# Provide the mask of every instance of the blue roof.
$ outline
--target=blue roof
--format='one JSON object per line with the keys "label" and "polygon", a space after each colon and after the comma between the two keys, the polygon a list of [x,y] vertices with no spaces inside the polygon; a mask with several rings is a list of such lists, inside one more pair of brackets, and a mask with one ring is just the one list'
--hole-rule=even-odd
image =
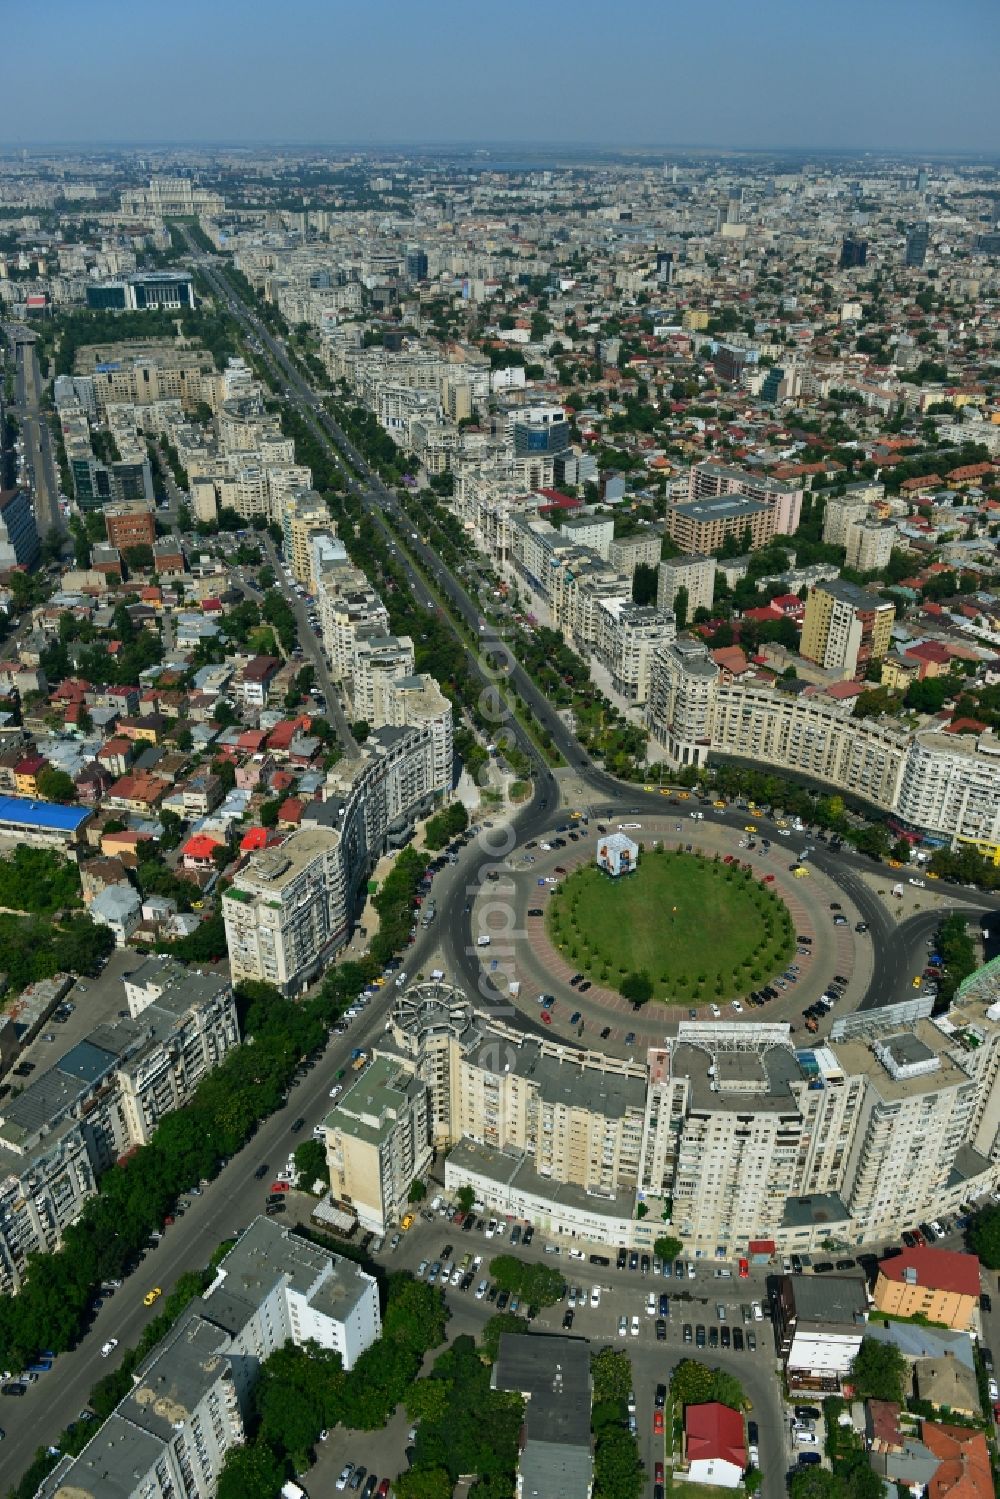
{"label": "blue roof", "polygon": [[69,832],[75,831],[90,814],[90,809],[72,805],[65,805],[12,796],[0,796],[0,825],[6,823],[37,827]]}

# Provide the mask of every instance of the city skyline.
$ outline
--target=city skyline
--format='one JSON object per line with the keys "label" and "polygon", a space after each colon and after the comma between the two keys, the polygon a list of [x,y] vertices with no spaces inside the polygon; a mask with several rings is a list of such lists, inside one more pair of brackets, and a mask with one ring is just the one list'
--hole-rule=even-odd
{"label": "city skyline", "polygon": [[[708,33],[695,15],[666,15],[640,0],[618,7],[613,36],[605,35],[605,17],[593,4],[539,14],[518,0],[507,9],[501,34],[445,3],[431,16],[398,12],[383,1],[360,14],[300,6],[295,33],[278,34],[265,7],[222,0],[208,12],[182,0],[171,9],[177,35],[192,45],[163,70],[149,67],[148,34],[117,0],[99,0],[83,14],[60,2],[46,37],[44,86],[30,63],[37,41],[28,15],[8,18],[7,55],[17,64],[8,85],[11,144],[273,143],[353,146],[530,143],[567,147],[853,151],[982,154],[995,139],[1000,116],[989,72],[1000,38],[997,9],[969,0],[950,11],[946,31],[929,4],[887,3],[873,12],[856,1],[807,17],[785,0],[773,0],[764,17],[724,0]],[[105,73],[114,80],[113,94],[94,86]],[[553,78],[546,78],[544,59],[558,63]]]}

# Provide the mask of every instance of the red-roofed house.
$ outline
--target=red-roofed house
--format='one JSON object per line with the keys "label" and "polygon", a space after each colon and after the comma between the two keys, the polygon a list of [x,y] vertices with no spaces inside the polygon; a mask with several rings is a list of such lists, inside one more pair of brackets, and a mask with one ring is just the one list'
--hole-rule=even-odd
{"label": "red-roofed house", "polygon": [[722,683],[728,683],[741,677],[751,670],[747,657],[741,647],[734,645],[732,646],[719,648],[711,652],[711,657],[720,668]]}
{"label": "red-roofed house", "polygon": [[770,606],[773,610],[777,610],[783,617],[788,617],[800,622],[804,619],[805,607],[805,602],[792,592],[773,597],[770,602]]}
{"label": "red-roofed house", "polygon": [[249,853],[259,851],[267,846],[269,835],[268,830],[263,827],[250,827],[242,837],[239,845],[241,853]]}
{"label": "red-roofed house", "polygon": [[687,1477],[692,1481],[736,1489],[741,1480],[746,1466],[743,1419],[740,1413],[718,1402],[687,1406],[685,1410],[685,1455],[688,1467]]}
{"label": "red-roofed house", "polygon": [[994,1493],[988,1449],[984,1433],[957,1426],[923,1421],[921,1429],[922,1442],[939,1461],[939,1465],[927,1488],[928,1499],[989,1499]]}
{"label": "red-roofed house", "polygon": [[284,828],[294,828],[299,826],[306,803],[301,798],[287,797],[282,803],[278,811],[278,826]]}
{"label": "red-roofed house", "polygon": [[921,1315],[931,1321],[959,1330],[967,1330],[970,1326],[980,1293],[980,1266],[977,1256],[968,1253],[929,1246],[917,1246],[880,1262],[873,1295],[876,1308],[894,1315],[908,1317]]}
{"label": "red-roofed house", "polygon": [[970,717],[959,717],[954,719],[945,727],[944,732],[951,734],[980,734],[986,732],[987,724]]}
{"label": "red-roofed house", "polygon": [[221,841],[204,834],[197,834],[189,838],[182,848],[183,867],[190,871],[211,870],[214,866],[214,850],[222,846]]}
{"label": "red-roofed house", "polygon": [[937,676],[948,671],[950,667],[951,653],[942,642],[930,640],[907,648],[903,653],[903,659],[917,668],[918,680]]}

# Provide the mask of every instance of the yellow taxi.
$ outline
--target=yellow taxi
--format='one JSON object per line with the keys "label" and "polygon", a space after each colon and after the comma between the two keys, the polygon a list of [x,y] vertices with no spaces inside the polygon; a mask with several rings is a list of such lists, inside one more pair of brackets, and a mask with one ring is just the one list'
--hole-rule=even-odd
{"label": "yellow taxi", "polygon": [[[642,788],[644,792],[652,792],[655,788],[650,784],[645,784]],[[580,814],[570,814],[573,816],[577,816]]]}
{"label": "yellow taxi", "polygon": [[197,910],[201,910],[204,906],[204,902],[199,900],[200,901],[192,901],[192,909]]}
{"label": "yellow taxi", "polygon": [[678,799],[685,800],[690,798],[690,792],[681,790],[677,792]]}
{"label": "yellow taxi", "polygon": [[662,787],[658,789],[662,797],[663,796],[668,797],[672,795],[671,788],[666,787]]}
{"label": "yellow taxi", "polygon": [[148,1307],[153,1305],[162,1295],[162,1289],[158,1287],[154,1287],[143,1297],[143,1304]]}
{"label": "yellow taxi", "polygon": [[912,987],[916,989],[920,988],[922,984],[922,979],[920,975],[914,977],[912,981]]}
{"label": "yellow taxi", "polygon": [[407,1231],[412,1225],[414,1221],[414,1214],[407,1213],[402,1218],[400,1226],[403,1231]]}
{"label": "yellow taxi", "polygon": [[[582,814],[578,809],[570,812],[571,819],[578,820],[582,818]],[[644,790],[651,790],[653,787],[645,787]]]}
{"label": "yellow taxi", "polygon": [[748,833],[756,833],[758,830],[757,825],[753,823],[749,823],[744,827],[744,831]]}
{"label": "yellow taxi", "polygon": [[803,866],[798,866],[793,872],[795,878],[805,878],[809,877],[809,872],[807,868]]}
{"label": "yellow taxi", "polygon": [[713,806],[717,809],[724,810],[726,806],[726,802],[722,799],[713,801]]}
{"label": "yellow taxi", "polygon": [[926,870],[925,873],[928,879],[936,880],[940,878],[939,874],[937,872],[930,870]]}
{"label": "yellow taxi", "polygon": [[886,861],[889,867],[898,869],[902,867],[901,861],[891,858]]}
{"label": "yellow taxi", "polygon": [[775,824],[780,830],[788,827],[787,821],[781,819],[777,819]]}
{"label": "yellow taxi", "polygon": [[386,978],[383,976],[378,976],[373,981],[376,987],[384,987],[387,982]]}

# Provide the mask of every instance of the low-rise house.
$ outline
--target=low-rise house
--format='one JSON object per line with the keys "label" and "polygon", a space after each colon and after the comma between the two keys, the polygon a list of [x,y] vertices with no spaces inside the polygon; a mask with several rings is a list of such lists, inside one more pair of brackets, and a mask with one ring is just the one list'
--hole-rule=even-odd
{"label": "low-rise house", "polygon": [[108,885],[95,896],[90,903],[90,915],[95,922],[107,926],[114,935],[116,946],[124,948],[142,919],[141,909],[142,903],[138,891],[126,881],[112,885]]}
{"label": "low-rise house", "polygon": [[684,1452],[688,1481],[735,1489],[740,1483],[747,1464],[743,1417],[739,1412],[717,1401],[704,1404],[686,1406],[684,1414]]}
{"label": "low-rise house", "polygon": [[903,1251],[880,1262],[873,1292],[874,1305],[878,1310],[900,1317],[919,1317],[954,1329],[965,1330],[970,1327],[977,1307],[980,1290],[980,1266],[976,1255],[925,1245]]}

